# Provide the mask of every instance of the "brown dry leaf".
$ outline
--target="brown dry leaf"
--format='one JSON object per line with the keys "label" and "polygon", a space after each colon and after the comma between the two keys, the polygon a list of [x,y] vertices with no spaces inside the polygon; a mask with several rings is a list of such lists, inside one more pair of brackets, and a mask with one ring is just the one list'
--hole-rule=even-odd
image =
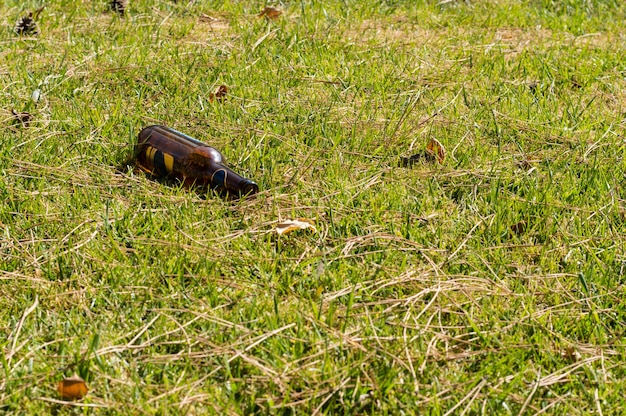
{"label": "brown dry leaf", "polygon": [[524,157],[524,158],[516,162],[516,166],[521,169],[525,170],[529,170],[534,166],[532,165],[533,161],[528,159],[529,158]]}
{"label": "brown dry leaf", "polygon": [[220,19],[217,18],[206,14],[204,13],[202,13],[199,18],[200,21],[205,22],[211,23],[219,21]]}
{"label": "brown dry leaf", "polygon": [[88,390],[87,386],[85,382],[81,377],[76,374],[72,375],[74,376],[59,381],[57,388],[60,396],[63,400],[72,401],[81,399],[87,394]]}
{"label": "brown dry leaf", "polygon": [[522,221],[519,222],[510,226],[511,231],[517,235],[521,235],[525,233],[527,226],[526,222],[522,220]]}
{"label": "brown dry leaf", "polygon": [[27,127],[32,117],[31,113],[25,112],[16,112],[15,110],[11,110],[14,117],[15,122],[20,123],[25,127]]}
{"label": "brown dry leaf", "polygon": [[431,138],[426,148],[426,152],[436,159],[442,165],[445,159],[445,153],[446,155],[445,149],[441,143],[437,139]]}
{"label": "brown dry leaf", "polygon": [[[401,157],[399,161],[399,166],[409,168],[416,164],[417,163],[423,160],[427,160],[429,156],[425,151],[406,157]],[[432,156],[432,159],[434,159],[434,156]]]}
{"label": "brown dry leaf", "polygon": [[536,94],[540,85],[538,81],[531,81],[527,83],[527,85],[532,94]]}
{"label": "brown dry leaf", "polygon": [[295,220],[287,220],[280,223],[276,225],[275,231],[280,235],[286,234],[293,231],[297,230],[306,229],[310,229],[314,232],[317,232],[313,221],[305,218],[300,218]]}
{"label": "brown dry leaf", "polygon": [[33,12],[33,19],[37,20],[40,14],[44,9],[46,6],[44,5],[40,7]]}
{"label": "brown dry leaf", "polygon": [[211,101],[216,100],[220,101],[224,101],[228,92],[228,87],[224,85],[219,85],[215,91],[215,92],[209,94],[209,100]]}
{"label": "brown dry leaf", "polygon": [[561,352],[561,356],[565,359],[569,361],[575,362],[579,361],[582,357],[579,351],[577,351],[574,347],[570,346],[568,346],[562,351]]}
{"label": "brown dry leaf", "polygon": [[272,20],[275,20],[283,14],[283,11],[275,7],[270,6],[266,6],[258,16],[259,17],[265,17]]}

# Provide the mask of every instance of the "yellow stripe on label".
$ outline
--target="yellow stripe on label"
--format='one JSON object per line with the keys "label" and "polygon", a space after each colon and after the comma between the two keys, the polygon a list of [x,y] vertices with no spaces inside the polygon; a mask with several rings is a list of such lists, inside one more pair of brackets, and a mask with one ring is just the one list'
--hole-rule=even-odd
{"label": "yellow stripe on label", "polygon": [[151,165],[155,164],[154,163],[154,157],[156,153],[156,148],[152,147],[148,147],[146,151],[147,160],[148,160]]}
{"label": "yellow stripe on label", "polygon": [[168,173],[172,173],[173,171],[173,166],[174,160],[173,156],[165,153],[163,153],[163,156],[166,169]]}

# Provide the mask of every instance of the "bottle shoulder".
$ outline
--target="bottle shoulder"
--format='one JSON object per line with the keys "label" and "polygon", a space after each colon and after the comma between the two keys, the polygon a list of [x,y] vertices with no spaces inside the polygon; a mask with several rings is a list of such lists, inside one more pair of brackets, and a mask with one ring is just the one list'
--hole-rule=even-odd
{"label": "bottle shoulder", "polygon": [[195,163],[202,166],[207,166],[212,163],[219,164],[224,164],[225,162],[222,154],[216,149],[212,147],[208,146],[200,146],[195,148],[194,148],[188,157],[189,162]]}

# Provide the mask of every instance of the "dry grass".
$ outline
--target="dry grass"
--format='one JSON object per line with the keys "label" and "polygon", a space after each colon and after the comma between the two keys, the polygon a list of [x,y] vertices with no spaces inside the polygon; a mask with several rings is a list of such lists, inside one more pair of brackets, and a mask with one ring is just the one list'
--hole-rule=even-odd
{"label": "dry grass", "polygon": [[[0,195],[0,303],[3,307],[1,402],[6,413],[82,412],[220,414],[281,413],[329,414],[333,413],[534,414],[619,413],[622,406],[624,218],[624,139],[620,22],[625,10],[588,3],[592,11],[536,2],[435,3],[288,5],[278,21],[257,18],[261,5],[137,1],[123,19],[87,2],[76,2],[73,14],[62,1],[46,5],[37,39],[8,38],[0,55]],[[233,202],[149,178],[128,164],[139,128],[152,123],[165,123],[220,148],[235,169],[259,181],[261,191],[257,197]],[[55,382],[76,372],[86,379],[91,391],[82,402],[59,403]],[[404,167],[400,158],[421,153],[432,137],[447,148],[443,165],[426,158]],[[275,235],[279,221],[310,218],[318,231]],[[0,15],[10,22],[28,5],[0,5]],[[210,100],[217,85],[229,87],[225,101]],[[31,113],[28,125],[15,121],[14,111]]]}

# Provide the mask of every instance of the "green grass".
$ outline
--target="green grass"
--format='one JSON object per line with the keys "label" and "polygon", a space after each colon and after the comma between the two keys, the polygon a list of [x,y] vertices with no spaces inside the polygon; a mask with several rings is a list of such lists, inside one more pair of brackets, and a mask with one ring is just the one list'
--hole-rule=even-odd
{"label": "green grass", "polygon": [[[264,2],[132,0],[125,18],[106,10],[106,2],[51,0],[39,17],[39,36],[19,38],[12,32],[15,20],[44,3],[10,0],[0,5],[0,247],[0,410],[16,414],[475,414],[623,414],[625,381],[626,167],[626,41],[623,31],[626,7],[615,1],[301,1],[281,3],[284,13],[276,22],[257,17]],[[140,129],[154,122],[170,126],[220,148],[234,169],[259,183],[261,194],[236,202],[150,179],[127,164]],[[56,382],[77,372],[91,389],[81,402],[59,405]],[[421,152],[432,137],[448,150],[444,164],[424,160],[403,168],[400,159]],[[273,233],[278,221],[303,217],[315,220],[317,232]],[[226,102],[209,101],[209,94],[222,84],[230,88]],[[33,115],[27,127],[15,121],[12,110]]]}

